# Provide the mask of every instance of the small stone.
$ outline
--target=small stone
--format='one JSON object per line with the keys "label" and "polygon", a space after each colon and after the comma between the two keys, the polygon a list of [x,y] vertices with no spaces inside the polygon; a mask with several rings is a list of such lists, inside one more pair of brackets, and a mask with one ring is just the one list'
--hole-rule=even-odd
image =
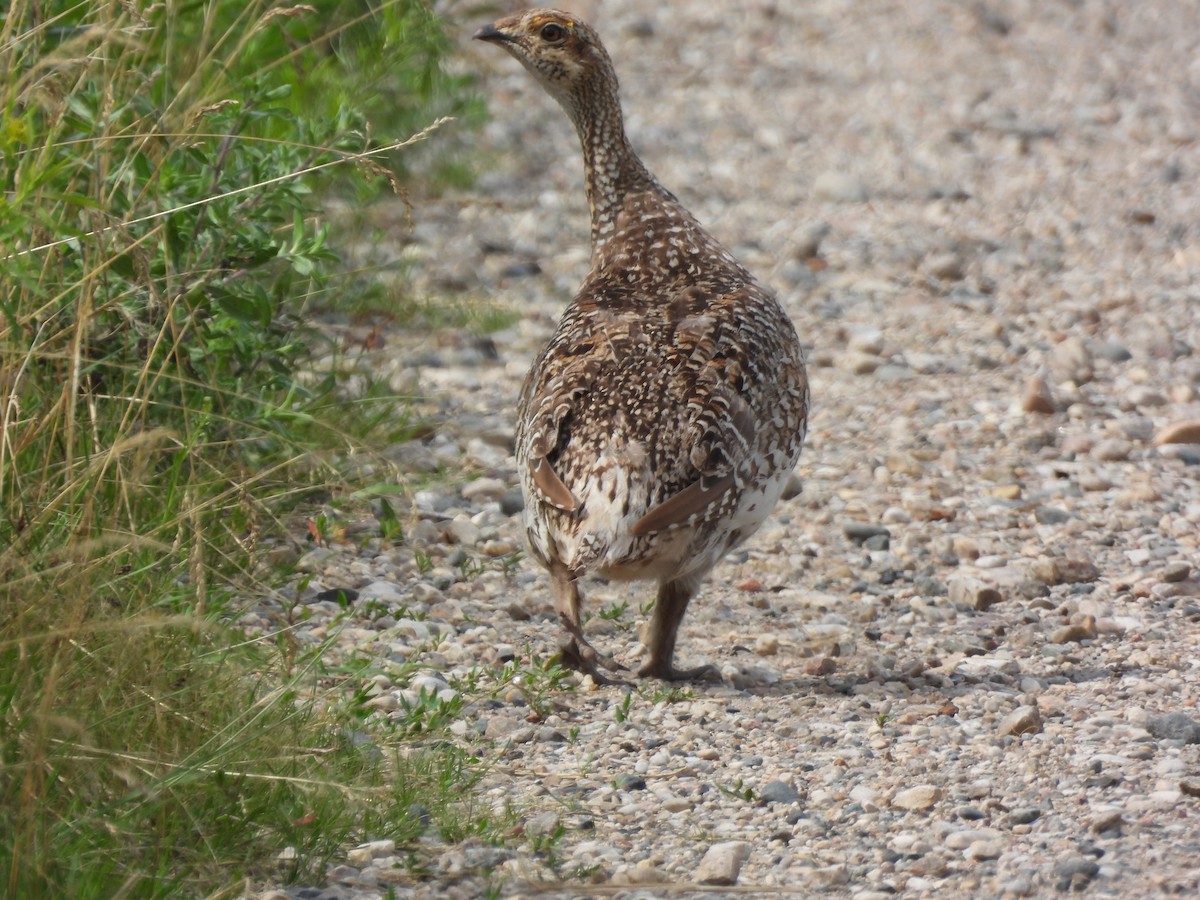
{"label": "small stone", "polygon": [[768,633],[763,634],[756,638],[754,648],[755,653],[760,656],[772,656],[778,653],[779,647],[779,642],[778,637],[774,634]]}
{"label": "small stone", "polygon": [[1100,441],[1093,447],[1091,454],[1093,458],[1102,461],[1122,461],[1128,459],[1133,451],[1133,446],[1131,442],[1117,438],[1111,438]]}
{"label": "small stone", "polygon": [[[825,891],[849,883],[851,876],[849,869],[844,863],[812,868],[805,868],[800,870],[800,876],[807,882],[819,887]],[[855,892],[855,898],[864,898],[865,892]]]}
{"label": "small stone", "polygon": [[813,677],[823,677],[834,673],[837,668],[835,661],[829,657],[821,656],[823,657],[814,657],[806,660],[802,668],[804,674]]}
{"label": "small stone", "polygon": [[947,848],[953,850],[964,850],[973,844],[983,841],[992,841],[999,840],[1002,835],[998,830],[989,828],[976,828],[949,832],[945,837],[944,843]]}
{"label": "small stone", "polygon": [[849,795],[849,799],[863,807],[867,812],[873,812],[879,810],[879,793],[874,789],[866,785],[860,784],[850,790]]}
{"label": "small stone", "polygon": [[821,242],[827,237],[831,230],[831,226],[827,222],[817,221],[806,227],[792,245],[792,252],[795,259],[802,260],[813,259],[818,256]]}
{"label": "small stone", "polygon": [[527,606],[519,602],[514,601],[505,606],[505,611],[513,621],[528,621],[531,617],[531,613]]}
{"label": "small stone", "polygon": [[1054,875],[1060,879],[1059,889],[1064,890],[1080,890],[1099,873],[1099,865],[1094,858],[1079,856],[1071,856],[1057,863],[1054,868]]}
{"label": "small stone", "polygon": [[464,516],[447,523],[444,534],[447,540],[452,543],[468,545],[473,545],[479,540],[482,534],[480,527]]}
{"label": "small stone", "polygon": [[1147,729],[1154,738],[1180,741],[1186,744],[1200,744],[1200,721],[1185,714],[1176,712],[1152,717],[1147,722]]}
{"label": "small stone", "polygon": [[887,524],[906,524],[912,522],[912,515],[901,507],[895,506],[891,506],[886,509],[881,517],[881,521]]}
{"label": "small stone", "polygon": [[1004,500],[1016,500],[1021,498],[1022,494],[1022,489],[1020,485],[1016,484],[1007,484],[994,486],[987,489],[986,494],[991,497]]}
{"label": "small stone", "polygon": [[1032,574],[1039,581],[1047,585],[1090,583],[1096,581],[1100,575],[1099,569],[1089,560],[1075,558],[1073,559],[1044,557],[1033,562]]}
{"label": "small stone", "polygon": [[804,489],[803,477],[794,471],[789,476],[781,497],[784,501],[792,499],[801,495]]}
{"label": "small stone", "polygon": [[1043,598],[1049,595],[1050,591],[1048,586],[1040,580],[1028,579],[1019,582],[1016,586],[1017,593],[1023,598],[1027,600],[1034,600],[1039,598]]}
{"label": "small stone", "polygon": [[1019,807],[1014,809],[1006,816],[1006,820],[1009,825],[1028,825],[1040,818],[1042,814],[1042,810],[1036,807]]}
{"label": "small stone", "polygon": [[338,558],[341,554],[336,549],[324,547],[316,547],[302,555],[295,565],[296,571],[309,573],[317,572]]}
{"label": "small stone", "polygon": [[1059,380],[1081,385],[1092,380],[1093,374],[1093,366],[1091,354],[1084,342],[1081,338],[1072,336],[1064,339],[1050,351],[1048,363],[1052,373]]}
{"label": "small stone", "polygon": [[523,493],[519,490],[510,490],[503,495],[499,500],[501,513],[507,516],[517,515],[524,510],[524,500]]}
{"label": "small stone", "polygon": [[971,860],[987,860],[996,859],[1004,853],[1005,845],[1002,840],[978,840],[969,845],[964,852],[964,858]]}
{"label": "small stone", "polygon": [[558,814],[554,812],[544,812],[529,819],[524,823],[523,832],[527,835],[536,837],[552,835],[559,829],[560,821]]}
{"label": "small stone", "polygon": [[[1032,878],[1026,875],[1021,875],[1003,882],[1000,886],[998,894],[1005,897],[1011,896],[1016,897],[1023,897],[1032,894],[1034,889]],[[912,878],[907,884],[912,885]]]}
{"label": "small stone", "polygon": [[1049,636],[1049,641],[1054,644],[1063,644],[1094,639],[1099,633],[1094,616],[1085,616],[1078,622],[1071,623],[1055,630]]}
{"label": "small stone", "polygon": [[491,739],[510,737],[523,725],[518,719],[507,716],[495,715],[487,718],[484,728],[484,737]]}
{"label": "small stone", "polygon": [[965,277],[965,268],[962,258],[954,252],[935,253],[928,257],[925,263],[925,269],[931,275],[943,281],[959,281]]}
{"label": "small stone", "polygon": [[1179,783],[1179,790],[1184,795],[1192,797],[1200,797],[1200,779],[1194,778],[1183,778]]}
{"label": "small stone", "polygon": [[801,795],[794,787],[782,781],[774,780],[764,785],[758,795],[765,803],[798,803],[801,799]]}
{"label": "small stone", "polygon": [[386,839],[361,844],[347,853],[347,861],[352,865],[361,867],[369,864],[376,859],[387,857],[395,855],[396,844],[394,840]]}
{"label": "small stone", "polygon": [[1153,407],[1164,406],[1167,402],[1167,398],[1157,390],[1147,386],[1135,386],[1129,390],[1126,396],[1122,398],[1121,405],[1122,409],[1143,409],[1147,407]]}
{"label": "small stone", "polygon": [[1038,506],[1034,512],[1035,519],[1039,524],[1048,525],[1062,524],[1071,520],[1072,516],[1069,512],[1058,507],[1044,506]]}
{"label": "small stone", "polygon": [[878,356],[857,351],[852,351],[840,356],[839,363],[840,367],[856,375],[868,375],[873,373],[882,365],[882,359]]}
{"label": "small stone", "polygon": [[853,543],[862,544],[872,537],[883,537],[890,538],[891,534],[890,530],[885,526],[870,523],[850,521],[843,524],[843,532]]}
{"label": "small stone", "polygon": [[694,879],[700,884],[713,885],[732,885],[736,884],[742,865],[751,853],[751,845],[744,841],[727,841],[711,845],[701,860]]}
{"label": "small stone", "polygon": [[631,791],[638,791],[645,790],[647,786],[646,780],[639,775],[624,774],[616,776],[613,783],[618,790]]}
{"label": "small stone", "polygon": [[1123,824],[1123,819],[1121,809],[1112,809],[1099,812],[1093,819],[1090,826],[1091,831],[1097,834],[1103,834],[1107,832],[1119,832]]}
{"label": "small stone", "polygon": [[758,593],[765,590],[765,586],[761,580],[751,577],[739,582],[736,586],[738,590],[749,593]]}
{"label": "small stone", "polygon": [[999,736],[1013,735],[1034,734],[1042,731],[1043,725],[1040,714],[1036,706],[1027,705],[1019,707],[1004,717],[998,728]]}
{"label": "small stone", "polygon": [[669,875],[660,869],[650,860],[643,860],[631,867],[622,867],[612,876],[611,883],[617,885],[633,885],[662,884],[669,881]]}
{"label": "small stone", "polygon": [[1082,490],[1090,492],[1100,492],[1108,490],[1114,485],[1109,479],[1098,473],[1092,472],[1083,472],[1078,477],[1078,484]]}
{"label": "small stone", "polygon": [[997,589],[986,584],[978,579],[967,576],[952,576],[947,582],[948,599],[957,606],[965,606],[979,611],[983,611],[1002,601],[1003,597]]}
{"label": "small stone", "polygon": [[942,798],[942,790],[934,785],[919,785],[898,792],[891,798],[891,806],[910,811],[924,811],[929,809]]}
{"label": "small stone", "polygon": [[1200,419],[1175,422],[1159,430],[1154,437],[1153,442],[1156,446],[1168,444],[1200,444]]}
{"label": "small stone", "polygon": [[882,354],[885,347],[885,339],[883,330],[873,325],[851,327],[847,340],[848,349],[874,356],[878,356]]}
{"label": "small stone", "polygon": [[1166,565],[1159,575],[1159,579],[1163,582],[1170,583],[1176,583],[1185,581],[1191,575],[1191,567],[1189,563],[1181,561],[1176,561]]}
{"label": "small stone", "polygon": [[817,176],[814,180],[812,190],[814,198],[819,201],[842,203],[858,203],[865,202],[868,198],[868,193],[866,188],[860,181],[850,174],[837,171],[826,171]]}
{"label": "small stone", "polygon": [[375,585],[367,585],[361,593],[356,590],[348,588],[330,588],[317,592],[313,598],[313,602],[331,602],[343,607],[358,600],[359,598],[389,601],[398,601],[404,598],[395,586],[389,583],[387,587],[393,592],[389,595],[374,594],[369,592]]}
{"label": "small stone", "polygon": [[1052,414],[1056,412],[1058,407],[1050,387],[1044,378],[1040,376],[1032,376],[1027,383],[1022,399],[1022,408],[1026,413]]}
{"label": "small stone", "polygon": [[516,541],[505,539],[500,540],[485,540],[481,548],[484,555],[493,558],[498,558],[510,556],[520,550],[520,545]]}
{"label": "small stone", "polygon": [[475,501],[481,501],[498,500],[502,498],[508,489],[507,485],[499,479],[483,477],[469,482],[459,491],[464,499]]}
{"label": "small stone", "polygon": [[1110,362],[1119,363],[1126,362],[1132,359],[1133,355],[1129,348],[1122,344],[1115,342],[1103,342],[1093,346],[1093,352],[1095,356],[1106,360]]}

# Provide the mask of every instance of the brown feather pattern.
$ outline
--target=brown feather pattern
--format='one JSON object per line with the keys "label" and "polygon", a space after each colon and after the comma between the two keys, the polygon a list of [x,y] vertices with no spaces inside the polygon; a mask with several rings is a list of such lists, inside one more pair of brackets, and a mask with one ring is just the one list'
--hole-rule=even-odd
{"label": "brown feather pattern", "polygon": [[475,35],[504,47],[561,103],[577,129],[584,152],[586,190],[591,211],[591,271],[528,375],[519,400],[516,454],[525,497],[527,534],[535,557],[552,572],[559,615],[570,636],[562,659],[606,681],[595,666],[618,667],[591,647],[582,635],[578,578],[587,573],[659,581],[659,597],[650,631],[650,658],[641,672],[671,678],[698,674],[673,668],[674,639],[685,609],[700,580],[725,553],[755,531],[773,507],[799,455],[805,432],[809,393],[801,347],[795,329],[777,301],[649,173],[626,140],[613,66],[595,31],[568,13],[540,8],[498,21]]}

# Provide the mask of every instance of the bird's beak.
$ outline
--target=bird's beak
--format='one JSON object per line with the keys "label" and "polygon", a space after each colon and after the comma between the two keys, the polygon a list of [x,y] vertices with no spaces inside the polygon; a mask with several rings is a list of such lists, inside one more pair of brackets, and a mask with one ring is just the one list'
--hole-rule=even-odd
{"label": "bird's beak", "polygon": [[474,39],[490,42],[508,42],[512,40],[510,36],[496,28],[494,24],[489,24],[480,28],[474,35]]}

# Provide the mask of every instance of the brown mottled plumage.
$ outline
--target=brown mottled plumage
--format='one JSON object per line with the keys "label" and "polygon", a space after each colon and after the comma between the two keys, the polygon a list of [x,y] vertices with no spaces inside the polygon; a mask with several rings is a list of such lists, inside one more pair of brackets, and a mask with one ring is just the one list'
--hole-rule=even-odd
{"label": "brown mottled plumage", "polygon": [[583,150],[592,239],[591,270],[527,378],[519,401],[516,454],[526,502],[525,521],[532,552],[551,575],[558,615],[568,634],[562,661],[607,682],[598,667],[613,671],[625,668],[593,648],[581,632],[579,578],[591,571],[610,578],[657,580],[659,589],[647,640],[649,657],[638,673],[669,679],[697,677],[711,668],[677,670],[673,664],[676,635],[688,604],[705,575],[724,555],[756,530],[775,505],[801,450],[807,417],[808,385],[797,333],[776,300],[649,173],[626,139],[612,62],[593,29],[562,10],[534,9],[484,27],[474,37],[503,46],[562,105],[578,131]]}

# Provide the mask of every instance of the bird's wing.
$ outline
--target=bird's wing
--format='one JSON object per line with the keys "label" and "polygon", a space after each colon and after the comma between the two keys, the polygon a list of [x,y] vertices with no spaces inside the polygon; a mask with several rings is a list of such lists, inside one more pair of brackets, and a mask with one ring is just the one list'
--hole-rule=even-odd
{"label": "bird's wing", "polygon": [[778,372],[758,372],[750,360],[757,336],[741,322],[741,309],[762,295],[756,286],[746,285],[724,290],[692,286],[677,292],[669,303],[605,296],[589,305],[576,301],[525,384],[518,442],[524,449],[525,480],[541,501],[567,513],[579,509],[578,492],[570,486],[589,469],[575,461],[596,457],[619,424],[632,423],[635,431],[645,434],[657,482],[650,494],[652,505],[635,524],[634,533],[640,535],[683,524],[719,502],[738,484],[740,467],[756,446],[758,417],[752,403],[762,403],[759,385]]}

